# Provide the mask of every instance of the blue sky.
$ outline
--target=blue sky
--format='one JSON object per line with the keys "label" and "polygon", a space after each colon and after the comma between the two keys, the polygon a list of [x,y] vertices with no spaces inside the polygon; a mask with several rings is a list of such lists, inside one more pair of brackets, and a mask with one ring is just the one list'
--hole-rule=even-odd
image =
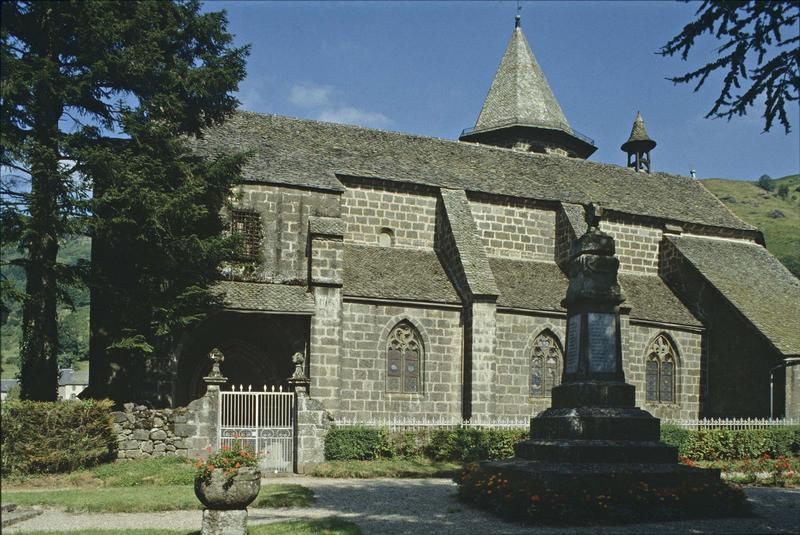
{"label": "blue sky", "polygon": [[[498,0],[480,2],[207,2],[205,10],[227,9],[230,29],[239,44],[252,43],[247,74],[238,97],[246,110],[339,122],[456,140],[462,129],[473,126],[513,29],[516,2]],[[698,5],[664,1],[644,2],[561,1],[557,2],[523,2],[521,26],[571,126],[594,139],[598,149],[591,160],[625,165],[625,156],[618,147],[627,139],[636,110],[642,111],[649,133],[659,144],[652,153],[654,169],[683,175],[696,168],[699,178],[720,177],[754,180],[766,173],[774,178],[800,172],[800,106],[795,102],[789,116],[794,117],[793,132],[787,136],[780,126],[764,134],[760,108],[732,121],[703,119],[719,90],[713,79],[697,94],[687,85],[675,86],[664,78],[681,74],[709,58],[716,41],[706,37],[686,62],[654,53],[692,18]]]}

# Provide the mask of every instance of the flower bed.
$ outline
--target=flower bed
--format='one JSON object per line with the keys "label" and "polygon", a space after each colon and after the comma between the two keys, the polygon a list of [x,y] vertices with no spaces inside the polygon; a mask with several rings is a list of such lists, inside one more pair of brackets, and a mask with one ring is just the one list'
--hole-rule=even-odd
{"label": "flower bed", "polygon": [[760,457],[753,459],[746,459],[734,461],[694,461],[686,457],[681,457],[680,462],[688,466],[696,466],[704,468],[716,468],[722,470],[722,477],[728,481],[740,484],[761,486],[794,487],[800,486],[800,457],[795,457],[780,456],[773,458],[765,454]]}
{"label": "flower bed", "polygon": [[747,512],[746,499],[741,488],[724,483],[677,483],[670,485],[654,485],[645,478],[633,483],[628,475],[564,479],[562,483],[542,483],[547,480],[527,477],[523,473],[488,464],[473,464],[466,466],[455,479],[459,486],[459,496],[461,500],[509,519],[530,523],[601,523],[711,516],[730,516]]}

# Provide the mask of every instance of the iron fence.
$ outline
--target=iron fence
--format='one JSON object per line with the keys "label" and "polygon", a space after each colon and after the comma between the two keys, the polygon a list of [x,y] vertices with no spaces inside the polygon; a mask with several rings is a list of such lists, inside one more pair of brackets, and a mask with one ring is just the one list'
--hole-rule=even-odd
{"label": "iron fence", "polygon": [[231,391],[221,391],[218,418],[218,447],[240,445],[251,449],[255,452],[262,472],[291,472],[293,468],[294,440],[295,396],[293,392],[284,392],[282,388],[260,391],[245,390],[241,385],[237,391],[235,385]]}

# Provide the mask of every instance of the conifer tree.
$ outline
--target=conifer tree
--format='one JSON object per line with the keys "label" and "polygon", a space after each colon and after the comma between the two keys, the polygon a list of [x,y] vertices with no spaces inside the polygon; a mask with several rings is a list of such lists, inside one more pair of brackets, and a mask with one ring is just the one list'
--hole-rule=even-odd
{"label": "conifer tree", "polygon": [[[120,256],[131,255],[126,248],[147,236],[150,246],[138,278],[116,278],[129,284],[114,290],[119,298],[157,287],[156,278],[176,280],[183,289],[166,292],[171,297],[207,295],[208,264],[225,255],[224,251],[205,251],[219,245],[223,250],[218,210],[241,160],[228,157],[205,163],[189,156],[178,136],[200,134],[204,127],[220,122],[237,105],[232,93],[244,75],[247,47],[233,47],[224,13],[201,13],[198,1],[142,2],[78,0],[61,2],[15,0],[3,2],[0,26],[2,71],[1,100],[3,240],[16,240],[25,256],[19,261],[26,271],[20,376],[23,398],[46,400],[56,398],[58,341],[56,310],[64,286],[82,274],[57,263],[60,237],[86,229],[106,240]],[[154,345],[147,337],[191,320],[187,307],[175,321],[169,308],[149,312],[156,320],[139,319],[105,340],[105,349],[128,345],[149,349]],[[150,274],[146,267],[164,263],[179,272]],[[192,234],[185,223],[204,219],[207,224],[199,234]],[[195,269],[192,261],[201,263],[200,277],[180,276]],[[110,269],[94,285],[114,283]],[[109,368],[92,364],[92,379]],[[166,213],[164,203],[183,213]],[[149,324],[144,332],[135,332],[142,322]],[[136,230],[135,237],[114,234]],[[144,226],[132,229],[131,221]]]}
{"label": "conifer tree", "polygon": [[660,53],[663,57],[679,54],[684,61],[699,39],[706,33],[722,41],[716,49],[717,56],[704,65],[683,75],[670,78],[675,84],[696,82],[694,90],[698,91],[713,73],[720,72],[723,76],[720,93],[706,118],[729,118],[745,115],[750,107],[760,106],[760,98],[764,101],[764,131],[769,131],[777,119],[788,135],[791,129],[791,122],[797,119],[796,104],[800,95],[800,4],[795,0],[705,0],[696,11],[696,19],[686,25],[681,32],[662,47]]}

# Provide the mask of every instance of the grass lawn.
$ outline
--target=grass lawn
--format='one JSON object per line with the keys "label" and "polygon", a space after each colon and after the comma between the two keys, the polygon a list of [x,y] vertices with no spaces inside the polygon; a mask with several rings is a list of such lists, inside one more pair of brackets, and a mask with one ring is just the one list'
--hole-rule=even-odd
{"label": "grass lawn", "polygon": [[432,461],[424,458],[417,458],[413,459],[383,459],[371,461],[328,461],[315,467],[311,475],[319,477],[344,478],[379,478],[383,477],[394,478],[407,477],[405,478],[452,477],[462,467],[461,463]]}
{"label": "grass lawn", "polygon": [[[360,535],[361,531],[355,524],[334,518],[309,521],[302,521],[282,522],[264,525],[254,525],[248,527],[249,535]],[[66,532],[72,535],[194,535],[200,532],[188,532],[176,530],[83,530]],[[23,532],[19,535],[52,535],[53,532]]]}
{"label": "grass lawn", "polygon": [[79,470],[69,473],[3,477],[3,489],[52,488],[75,487],[87,488],[180,485],[193,485],[195,468],[190,460],[180,457],[160,457],[138,460],[114,462],[87,469]]}
{"label": "grass lawn", "polygon": [[[22,506],[38,505],[63,509],[69,512],[152,512],[178,510],[200,509],[202,505],[196,497],[192,485],[168,485],[162,486],[116,487],[78,490],[72,489],[49,491],[22,491],[2,492],[2,502],[12,502]],[[257,508],[296,507],[305,507],[314,502],[314,496],[311,490],[296,484],[269,484],[262,487],[258,496],[251,506]]]}

